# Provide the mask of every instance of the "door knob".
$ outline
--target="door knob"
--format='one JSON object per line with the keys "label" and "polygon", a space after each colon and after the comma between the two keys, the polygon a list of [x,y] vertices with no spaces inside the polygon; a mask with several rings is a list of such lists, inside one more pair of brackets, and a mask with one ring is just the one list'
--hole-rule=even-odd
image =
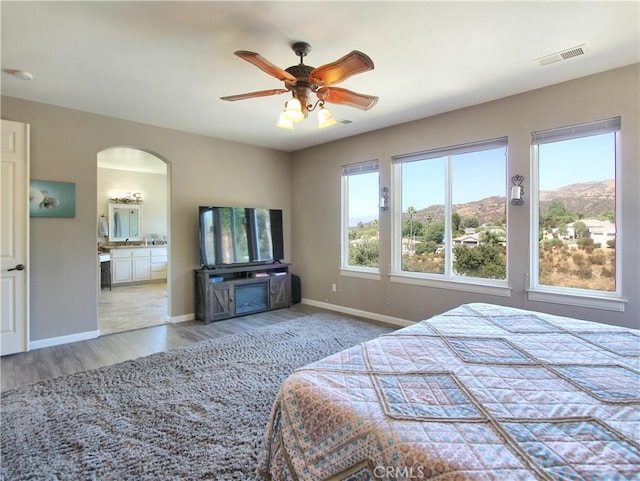
{"label": "door knob", "polygon": [[20,271],[25,269],[25,266],[23,264],[19,264],[14,267],[15,268],[8,269],[8,271],[12,271],[16,270]]}

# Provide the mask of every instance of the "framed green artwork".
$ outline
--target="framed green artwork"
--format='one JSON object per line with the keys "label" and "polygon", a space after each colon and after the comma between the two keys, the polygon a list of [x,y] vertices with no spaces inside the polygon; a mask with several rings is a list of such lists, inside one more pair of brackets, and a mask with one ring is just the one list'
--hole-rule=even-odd
{"label": "framed green artwork", "polygon": [[75,183],[37,180],[30,180],[30,217],[75,218]]}

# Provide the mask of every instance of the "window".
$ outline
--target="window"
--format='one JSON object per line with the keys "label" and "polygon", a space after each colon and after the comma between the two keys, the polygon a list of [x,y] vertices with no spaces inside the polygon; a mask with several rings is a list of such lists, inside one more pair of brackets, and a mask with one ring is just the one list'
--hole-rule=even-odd
{"label": "window", "polygon": [[434,279],[486,283],[506,284],[506,168],[507,138],[496,139],[394,157],[394,183],[396,191],[393,234],[395,243],[392,261],[394,274]]}
{"label": "window", "polygon": [[532,240],[532,288],[559,293],[609,297],[616,296],[619,291],[619,277],[618,260],[616,255],[617,233],[620,227],[617,217],[616,200],[616,162],[618,139],[620,128],[620,117],[586,124],[532,133],[534,182]]}
{"label": "window", "polygon": [[379,262],[379,206],[379,183],[378,160],[373,160],[344,166],[342,173],[342,203],[343,207],[342,226],[342,269],[359,270],[365,272],[378,272]]}

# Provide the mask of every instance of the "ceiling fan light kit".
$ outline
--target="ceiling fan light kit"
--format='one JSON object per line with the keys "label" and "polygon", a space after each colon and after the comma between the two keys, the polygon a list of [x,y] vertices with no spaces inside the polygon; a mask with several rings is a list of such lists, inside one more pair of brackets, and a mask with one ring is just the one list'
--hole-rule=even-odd
{"label": "ceiling fan light kit", "polygon": [[287,119],[285,115],[285,114],[284,110],[280,115],[279,119],[276,125],[276,126],[280,128],[292,130],[294,129],[293,122]]}
{"label": "ceiling fan light kit", "polygon": [[305,118],[304,112],[303,114],[301,103],[298,99],[294,97],[285,103],[284,115],[286,119],[292,122],[299,122]]}
{"label": "ceiling fan light kit", "polygon": [[[338,123],[324,103],[343,104],[363,110],[368,110],[374,106],[378,99],[374,96],[366,95],[333,86],[353,75],[375,69],[373,62],[366,54],[355,50],[334,62],[316,68],[303,64],[303,58],[311,51],[311,45],[305,42],[297,42],[292,45],[293,52],[300,58],[300,63],[283,70],[256,53],[247,51],[235,51],[235,55],[251,63],[273,77],[284,82],[285,88],[266,90],[222,97],[226,102],[266,96],[277,95],[290,91],[293,97],[286,102],[276,126],[287,129],[293,129],[293,123],[299,122],[308,117],[308,113],[318,109],[318,128],[326,128]],[[319,99],[314,103],[308,99],[314,92]]]}
{"label": "ceiling fan light kit", "polygon": [[337,123],[331,112],[327,108],[322,105],[318,113],[318,128],[325,128],[333,126]]}

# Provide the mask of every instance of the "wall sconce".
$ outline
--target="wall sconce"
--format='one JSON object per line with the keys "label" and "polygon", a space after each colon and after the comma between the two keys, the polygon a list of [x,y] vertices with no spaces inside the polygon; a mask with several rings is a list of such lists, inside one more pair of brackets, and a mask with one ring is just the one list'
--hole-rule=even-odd
{"label": "wall sconce", "polygon": [[384,186],[381,190],[380,204],[379,206],[382,211],[387,211],[389,208],[389,189],[385,187]]}
{"label": "wall sconce", "polygon": [[511,205],[523,205],[524,201],[523,202],[524,188],[522,185],[524,178],[522,175],[514,175],[511,179],[513,185],[511,188]]}

